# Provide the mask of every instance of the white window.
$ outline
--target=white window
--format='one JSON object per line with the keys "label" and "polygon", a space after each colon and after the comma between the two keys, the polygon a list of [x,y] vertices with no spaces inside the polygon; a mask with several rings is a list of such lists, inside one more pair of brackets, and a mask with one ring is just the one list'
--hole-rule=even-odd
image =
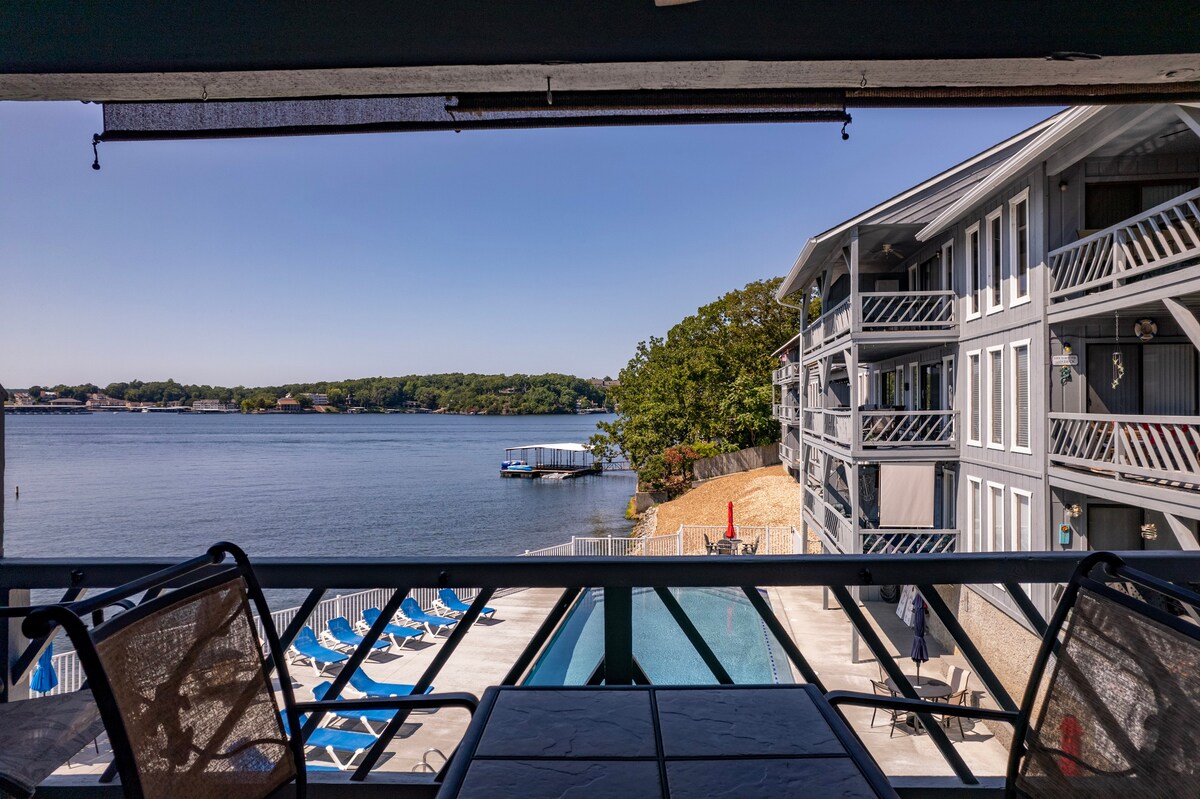
{"label": "white window", "polygon": [[1003,347],[988,348],[988,368],[989,382],[988,391],[989,395],[988,410],[988,447],[995,449],[1004,449],[1004,411]]}
{"label": "white window", "polygon": [[967,376],[968,384],[967,400],[968,404],[967,414],[968,420],[968,444],[976,446],[982,446],[982,397],[981,374],[981,351],[968,352],[968,372]]}
{"label": "white window", "polygon": [[1011,344],[1012,382],[1012,450],[1031,455],[1030,440],[1030,355],[1030,341],[1027,340]]}
{"label": "white window", "polygon": [[1007,549],[1005,539],[1004,510],[1003,505],[1004,485],[988,482],[988,513],[990,537],[988,544],[990,551],[1003,551]]}
{"label": "white window", "polygon": [[993,313],[1003,310],[1002,287],[1003,274],[1001,256],[1001,208],[986,216],[986,228],[985,239],[987,284],[985,288],[987,313]]}
{"label": "white window", "polygon": [[980,224],[976,223],[967,229],[966,240],[966,261],[965,265],[966,279],[966,301],[967,319],[980,317],[980,291],[983,284],[983,260],[981,246]]}
{"label": "white window", "polygon": [[1011,492],[1012,498],[1012,531],[1011,536],[1012,548],[1018,551],[1027,552],[1032,551],[1031,502],[1031,493],[1013,488]]}
{"label": "white window", "polygon": [[981,480],[973,477],[968,477],[968,490],[967,494],[968,508],[967,516],[969,525],[967,537],[967,550],[974,552],[984,551],[982,547],[983,543],[982,534],[982,511],[983,501]]}
{"label": "white window", "polygon": [[1009,201],[1009,250],[1010,274],[1013,280],[1012,306],[1030,301],[1030,245],[1028,188]]}

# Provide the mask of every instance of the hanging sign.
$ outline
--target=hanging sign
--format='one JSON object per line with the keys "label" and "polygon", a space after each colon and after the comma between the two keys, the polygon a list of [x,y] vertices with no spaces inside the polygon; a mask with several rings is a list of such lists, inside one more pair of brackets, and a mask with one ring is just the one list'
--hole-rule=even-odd
{"label": "hanging sign", "polygon": [[1072,354],[1068,355],[1056,355],[1052,356],[1052,366],[1077,366],[1079,361],[1078,355]]}

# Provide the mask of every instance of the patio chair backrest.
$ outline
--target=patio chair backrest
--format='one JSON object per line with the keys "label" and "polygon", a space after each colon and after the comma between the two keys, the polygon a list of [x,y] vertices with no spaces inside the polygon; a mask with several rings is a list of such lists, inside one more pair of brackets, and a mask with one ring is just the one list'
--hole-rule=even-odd
{"label": "patio chair backrest", "polygon": [[[301,794],[304,788],[303,775],[296,772],[303,750],[284,731],[250,603],[249,566],[239,549],[212,548],[210,555],[164,571],[161,583],[130,583],[139,591],[178,585],[184,573],[193,580],[142,603],[89,630],[83,621],[98,598],[46,609],[38,624],[61,624],[75,646],[107,729],[125,796],[137,799],[261,799],[295,778]],[[267,627],[271,654],[290,704],[291,684],[273,627]],[[196,573],[235,549],[238,566]],[[256,582],[251,585],[260,616],[270,618]]]}
{"label": "patio chair backrest", "polygon": [[951,696],[955,695],[962,691],[964,686],[964,682],[965,670],[960,667],[951,665],[947,669],[947,679]]}
{"label": "patio chair backrest", "polygon": [[333,633],[354,633],[348,620],[344,617],[332,617],[328,622],[328,628]]}
{"label": "patio chair backrest", "polygon": [[[1195,753],[1196,732],[1200,723],[1200,627],[1088,577],[1085,571],[1069,584],[1070,618],[1064,625],[1065,609],[1060,606],[1035,665],[1022,710],[1026,717],[1040,691],[1039,712],[1029,727],[1019,723],[1013,737],[1025,745],[1015,747],[1009,773],[1009,794],[1045,797],[1126,796],[1200,797],[1200,770]],[[1128,580],[1143,594],[1152,589],[1178,602],[1200,606],[1200,596],[1125,567],[1118,557],[1110,556],[1106,559],[1115,578]]]}

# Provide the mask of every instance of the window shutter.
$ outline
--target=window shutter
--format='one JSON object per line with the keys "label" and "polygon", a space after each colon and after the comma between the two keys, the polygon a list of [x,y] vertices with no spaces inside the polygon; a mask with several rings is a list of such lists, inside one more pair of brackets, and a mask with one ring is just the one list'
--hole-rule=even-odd
{"label": "window shutter", "polygon": [[1015,424],[1016,446],[1026,448],[1030,447],[1030,404],[1029,381],[1029,347],[1023,346],[1015,349],[1015,384],[1016,399],[1015,406],[1016,417]]}
{"label": "window shutter", "polygon": [[1002,351],[997,351],[989,354],[990,358],[990,428],[990,443],[1003,445],[1003,366]]}
{"label": "window shutter", "polygon": [[981,441],[981,382],[980,359],[978,355],[971,355],[970,360],[970,372],[969,376],[970,384],[970,440],[975,441]]}

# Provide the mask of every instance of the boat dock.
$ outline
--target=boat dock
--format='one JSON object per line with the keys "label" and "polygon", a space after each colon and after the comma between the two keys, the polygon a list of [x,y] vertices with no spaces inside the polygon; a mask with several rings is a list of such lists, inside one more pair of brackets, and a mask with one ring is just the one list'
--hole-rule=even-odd
{"label": "boat dock", "polygon": [[500,471],[501,476],[507,478],[531,478],[567,479],[589,474],[601,473],[601,463],[595,460],[591,450],[583,444],[573,443],[543,444],[506,448]]}

